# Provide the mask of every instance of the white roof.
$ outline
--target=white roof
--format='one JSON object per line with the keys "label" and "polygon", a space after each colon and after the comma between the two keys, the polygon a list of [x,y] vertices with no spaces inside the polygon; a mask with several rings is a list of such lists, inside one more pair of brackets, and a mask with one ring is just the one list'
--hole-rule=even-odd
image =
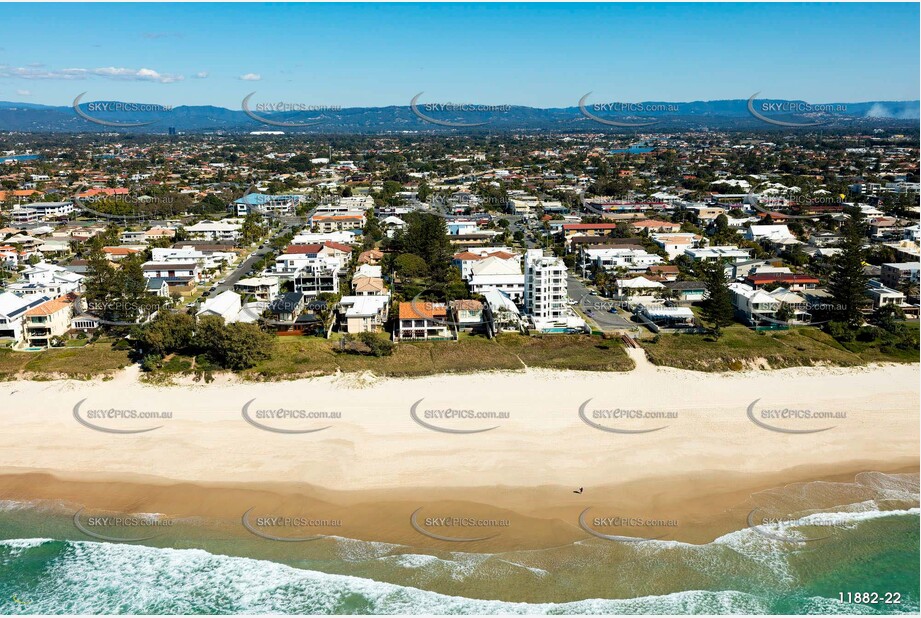
{"label": "white roof", "polygon": [[258,301],[260,302],[253,302],[243,305],[236,317],[236,322],[247,323],[253,323],[257,321],[268,307],[270,303]]}
{"label": "white roof", "polygon": [[238,224],[221,221],[216,222],[210,221],[203,221],[188,227],[187,226],[186,231],[193,232],[216,232],[227,231],[227,232],[240,230],[242,226]]}
{"label": "white roof", "polygon": [[358,317],[375,315],[381,311],[390,301],[390,295],[376,295],[372,296],[343,296],[340,301],[341,306],[346,309],[345,315],[348,317]]}
{"label": "white roof", "polygon": [[254,277],[241,279],[234,285],[247,286],[270,286],[278,283],[278,277],[266,276],[261,276],[259,277]]}
{"label": "white roof", "polygon": [[353,279],[361,277],[382,278],[382,267],[379,265],[363,264],[357,268]]}
{"label": "white roof", "polygon": [[666,287],[660,282],[651,280],[641,276],[630,279],[621,279],[617,281],[618,286],[622,288],[633,289],[662,288]]}
{"label": "white roof", "polygon": [[520,313],[514,302],[504,293],[498,290],[491,289],[483,292],[482,294],[486,301],[493,311],[500,310],[510,311],[515,314],[519,314]]}
{"label": "white roof", "polygon": [[511,259],[506,260],[494,256],[490,256],[475,263],[471,268],[471,272],[474,276],[479,275],[513,275],[522,274],[521,268],[517,256]]}
{"label": "white roof", "polygon": [[228,322],[234,320],[239,312],[241,307],[241,296],[233,291],[228,290],[204,302],[196,315],[201,315],[205,313],[220,315]]}
{"label": "white roof", "polygon": [[649,306],[644,306],[644,311],[651,317],[667,317],[694,318],[694,313],[690,308],[686,307]]}
{"label": "white roof", "polygon": [[792,234],[786,224],[778,224],[774,225],[752,225],[749,229],[752,237],[757,238],[762,237],[783,238],[792,237]]}
{"label": "white roof", "polygon": [[0,315],[5,315],[7,316],[14,313],[32,302],[10,292],[0,292]]}

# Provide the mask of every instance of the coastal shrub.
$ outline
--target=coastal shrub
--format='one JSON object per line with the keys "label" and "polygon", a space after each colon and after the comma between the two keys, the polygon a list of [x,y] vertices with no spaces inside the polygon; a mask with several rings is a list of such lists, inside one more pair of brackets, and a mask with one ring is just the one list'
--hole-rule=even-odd
{"label": "coastal shrub", "polygon": [[168,373],[187,373],[191,368],[191,363],[189,360],[176,356],[174,356],[165,363],[163,364],[162,369]]}
{"label": "coastal shrub", "polygon": [[826,329],[829,335],[830,335],[839,342],[848,342],[853,341],[855,333],[846,322],[833,321],[828,323]]}
{"label": "coastal shrub", "polygon": [[364,332],[356,334],[348,334],[342,339],[340,344],[335,350],[340,353],[355,354],[378,357],[389,356],[393,354],[394,346],[393,342],[375,333],[369,332]]}
{"label": "coastal shrub", "polygon": [[154,371],[159,367],[162,360],[162,356],[155,354],[149,354],[142,359],[141,365],[141,369],[146,372],[150,372]]}

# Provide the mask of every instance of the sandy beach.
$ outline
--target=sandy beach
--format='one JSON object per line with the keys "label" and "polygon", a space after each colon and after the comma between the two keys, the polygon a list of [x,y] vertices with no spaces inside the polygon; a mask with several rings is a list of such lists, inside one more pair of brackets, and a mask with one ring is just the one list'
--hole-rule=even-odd
{"label": "sandy beach", "polygon": [[[464,540],[464,551],[550,547],[589,537],[579,518],[602,533],[704,542],[746,525],[746,514],[769,503],[770,489],[815,481],[850,482],[861,472],[918,473],[919,394],[918,365],[886,365],[854,369],[810,368],[730,374],[705,374],[640,364],[632,373],[603,373],[542,371],[388,379],[350,375],[287,382],[246,383],[225,379],[207,385],[151,386],[140,383],[135,369],[107,381],[8,382],[0,384],[0,500],[53,500],[103,511],[161,513],[171,517],[239,518],[248,508],[261,515],[309,516],[339,524],[312,528],[315,533],[422,546],[447,546],[438,536]],[[124,411],[169,413],[171,417],[129,419]],[[441,517],[476,519],[469,527],[441,525]],[[613,518],[644,520],[629,525]]]}

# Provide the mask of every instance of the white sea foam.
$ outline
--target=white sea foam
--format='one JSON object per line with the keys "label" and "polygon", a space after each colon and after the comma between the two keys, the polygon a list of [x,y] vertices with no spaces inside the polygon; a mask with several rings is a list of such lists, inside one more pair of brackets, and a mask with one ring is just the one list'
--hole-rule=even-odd
{"label": "white sea foam", "polygon": [[738,592],[693,591],[623,600],[590,599],[576,602],[535,604],[469,599],[355,577],[307,571],[260,560],[213,555],[201,550],[164,549],[101,543],[77,542],[67,544],[67,548],[30,592],[30,611],[38,613],[204,613],[221,611],[239,613],[337,613],[424,614],[475,613],[487,614],[552,613],[580,614],[603,613],[762,613],[768,609],[766,602],[751,595]]}

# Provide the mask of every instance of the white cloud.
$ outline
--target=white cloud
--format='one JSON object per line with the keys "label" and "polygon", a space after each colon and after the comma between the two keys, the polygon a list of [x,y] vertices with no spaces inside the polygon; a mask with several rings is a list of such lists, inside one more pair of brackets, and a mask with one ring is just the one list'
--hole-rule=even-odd
{"label": "white cloud", "polygon": [[201,71],[196,73],[193,77],[196,79],[203,79],[208,78],[209,74],[207,71]]}
{"label": "white cloud", "polygon": [[261,75],[256,73],[248,73],[243,75],[238,79],[245,81],[261,81]]}
{"label": "white cloud", "polygon": [[14,78],[38,80],[80,80],[95,76],[110,79],[133,81],[149,81],[161,83],[172,83],[184,80],[183,75],[162,74],[154,70],[145,68],[137,69],[132,69],[120,67],[103,67],[91,69],[81,68],[47,69],[32,66],[26,67],[14,67],[7,65],[0,65],[0,78]]}
{"label": "white cloud", "polygon": [[21,89],[16,91],[17,96],[32,96],[32,92],[28,90],[25,90]]}

